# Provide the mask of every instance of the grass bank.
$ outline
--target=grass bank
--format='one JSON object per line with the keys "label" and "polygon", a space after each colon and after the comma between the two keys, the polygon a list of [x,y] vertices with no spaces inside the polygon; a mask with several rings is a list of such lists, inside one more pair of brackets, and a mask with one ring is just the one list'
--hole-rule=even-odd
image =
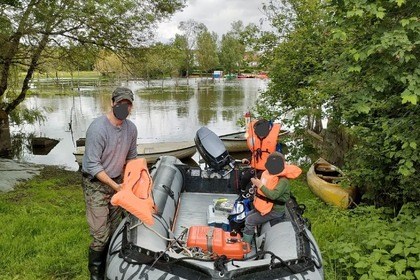
{"label": "grass bank", "polygon": [[[0,251],[3,255],[0,259],[0,271],[1,279],[9,280],[62,279],[88,279],[87,262],[87,249],[90,239],[85,219],[85,211],[79,173],[46,166],[40,175],[27,182],[19,184],[14,192],[0,193]],[[324,204],[309,191],[303,174],[300,179],[293,181],[292,190],[299,202],[307,205],[305,215],[312,223],[312,231],[322,252],[324,260],[325,280],[349,279],[420,279],[420,214],[419,205],[406,204],[400,213],[391,213],[386,209],[376,209],[370,206],[361,206],[352,210],[341,210]]]}
{"label": "grass bank", "polygon": [[27,280],[44,279],[88,279],[87,267],[87,248],[90,241],[85,216],[85,207],[78,173],[47,166],[40,175],[29,181],[16,186],[15,191],[0,194],[0,215],[1,219],[0,226],[0,251],[3,255],[0,259],[0,279],[23,279]]}

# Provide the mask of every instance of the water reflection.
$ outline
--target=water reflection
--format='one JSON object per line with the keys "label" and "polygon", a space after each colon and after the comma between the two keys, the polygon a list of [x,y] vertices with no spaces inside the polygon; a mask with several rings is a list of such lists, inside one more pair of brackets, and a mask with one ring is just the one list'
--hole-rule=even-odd
{"label": "water reflection", "polygon": [[[176,80],[164,81],[164,88],[161,87],[161,81],[152,81],[150,88],[143,82],[131,81],[121,85],[130,87],[135,93],[134,107],[129,118],[136,124],[139,134],[138,143],[180,141],[193,140],[196,132],[201,126],[206,126],[217,134],[224,134],[236,131],[240,129],[237,123],[254,104],[260,92],[266,88],[268,81],[257,79],[240,79],[232,81],[217,80],[212,82],[205,83],[198,79],[189,79],[188,83],[184,80],[178,80],[178,87],[174,87]],[[48,119],[45,123],[30,126],[12,127],[12,137],[23,132],[39,137],[46,137],[61,140],[47,155],[35,155],[25,148],[16,158],[23,161],[44,164],[59,165],[72,170],[77,170],[78,166],[72,153],[75,148],[77,139],[85,137],[86,130],[93,119],[108,111],[111,105],[111,93],[114,88],[97,88],[93,90],[85,91],[81,90],[72,95],[47,94],[43,91],[34,96],[27,97],[23,105],[29,108],[43,108]]]}

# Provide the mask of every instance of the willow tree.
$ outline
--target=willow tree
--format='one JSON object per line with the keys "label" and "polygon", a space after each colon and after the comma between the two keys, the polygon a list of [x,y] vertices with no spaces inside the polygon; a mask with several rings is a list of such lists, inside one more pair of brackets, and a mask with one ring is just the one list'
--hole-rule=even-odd
{"label": "willow tree", "polygon": [[[1,134],[8,133],[8,116],[24,99],[29,89],[29,85],[34,73],[40,66],[41,58],[47,54],[48,50],[60,48],[67,48],[70,44],[88,49],[94,46],[100,49],[118,51],[137,46],[149,40],[153,34],[153,28],[158,21],[172,14],[184,6],[185,0],[111,0],[107,1],[79,0],[59,0],[55,1],[37,0],[0,1],[0,25],[1,29],[0,38],[0,114],[2,127]],[[11,89],[9,84],[14,69],[26,73],[19,87]],[[8,137],[0,135],[0,141]],[[5,148],[2,144],[0,148]]]}

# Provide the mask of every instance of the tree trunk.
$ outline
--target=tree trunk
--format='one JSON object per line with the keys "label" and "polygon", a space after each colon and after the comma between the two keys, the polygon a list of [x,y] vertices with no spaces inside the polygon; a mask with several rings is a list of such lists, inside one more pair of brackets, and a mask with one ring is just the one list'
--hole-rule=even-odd
{"label": "tree trunk", "polygon": [[333,163],[339,167],[342,167],[344,164],[344,157],[347,152],[351,149],[355,142],[355,141],[347,132],[345,127],[340,125],[334,124],[330,122],[323,135],[324,140],[322,144],[321,153],[322,157],[323,157],[330,162]]}
{"label": "tree trunk", "polygon": [[11,155],[11,150],[12,144],[11,146],[10,128],[9,124],[8,115],[4,110],[0,110],[0,157],[7,157]]}
{"label": "tree trunk", "polygon": [[48,32],[44,34],[39,44],[39,45],[35,51],[32,56],[31,62],[28,69],[22,85],[21,93],[10,103],[6,106],[6,110],[5,108],[6,113],[9,113],[15,109],[20,103],[24,101],[27,92],[30,88],[29,83],[32,78],[34,72],[38,65],[38,62],[42,53],[46,46],[49,38],[49,36]]}
{"label": "tree trunk", "polygon": [[187,68],[186,73],[186,84],[189,85],[189,72]]}

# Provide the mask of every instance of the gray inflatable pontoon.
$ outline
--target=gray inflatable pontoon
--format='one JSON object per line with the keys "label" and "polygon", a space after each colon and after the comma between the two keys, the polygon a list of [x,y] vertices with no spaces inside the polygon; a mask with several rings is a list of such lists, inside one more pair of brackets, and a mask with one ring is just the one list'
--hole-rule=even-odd
{"label": "gray inflatable pontoon", "polygon": [[[173,156],[166,156],[160,158],[150,170],[153,181],[153,198],[158,210],[153,216],[154,222],[150,227],[133,215],[129,214],[125,217],[112,237],[108,253],[106,275],[108,279],[169,279],[264,279],[311,280],[324,279],[321,254],[308,225],[307,220],[302,217],[304,206],[299,204],[292,198],[286,203],[287,219],[280,222],[266,223],[259,228],[255,244],[248,251],[239,238],[230,235],[224,228],[223,216],[215,216],[215,201],[233,202],[237,197],[237,184],[240,180],[240,171],[231,164],[232,160],[222,160],[227,162],[224,167],[212,164],[218,168],[204,168],[188,166]],[[200,229],[204,229],[206,234],[200,234]],[[196,144],[201,146],[201,141],[196,140]]]}

